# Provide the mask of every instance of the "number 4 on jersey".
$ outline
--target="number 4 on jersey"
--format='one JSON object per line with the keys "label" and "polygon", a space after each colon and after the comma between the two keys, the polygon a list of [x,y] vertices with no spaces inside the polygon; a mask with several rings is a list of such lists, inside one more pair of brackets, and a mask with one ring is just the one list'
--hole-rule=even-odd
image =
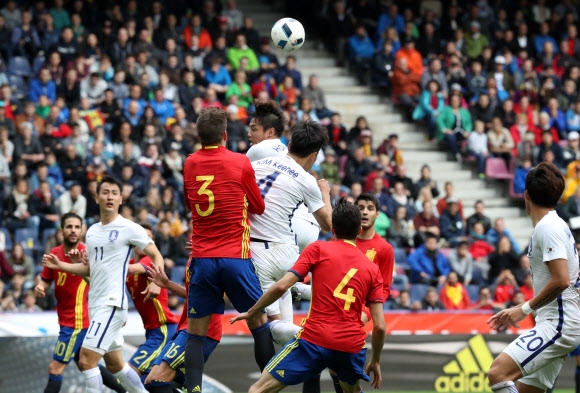
{"label": "number 4 on jersey", "polygon": [[346,294],[342,293],[342,291],[348,283],[359,270],[352,267],[335,289],[333,293],[334,297],[341,299],[345,301],[344,310],[349,311],[352,303],[356,301],[356,297],[354,295],[354,288],[347,288]]}

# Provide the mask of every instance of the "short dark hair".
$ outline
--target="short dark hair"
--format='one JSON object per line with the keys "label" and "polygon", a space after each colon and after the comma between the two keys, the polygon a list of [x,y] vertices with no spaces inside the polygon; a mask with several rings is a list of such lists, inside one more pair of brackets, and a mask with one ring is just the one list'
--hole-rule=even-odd
{"label": "short dark hair", "polygon": [[306,157],[312,153],[320,151],[321,148],[328,143],[328,133],[326,129],[318,123],[310,120],[299,122],[293,126],[290,132],[291,135],[289,147],[289,152],[300,157]]}
{"label": "short dark hair", "polygon": [[380,204],[377,198],[374,194],[370,193],[362,193],[357,197],[355,201],[355,206],[356,204],[357,206],[359,201],[363,201],[372,202],[374,205],[377,211],[380,210]]}
{"label": "short dark hair", "polygon": [[336,238],[341,239],[354,240],[358,235],[361,225],[361,214],[359,208],[353,204],[349,203],[345,198],[341,198],[332,213],[332,225]]}
{"label": "short dark hair", "polygon": [[564,177],[558,168],[554,165],[550,163],[542,162],[528,173],[525,184],[525,188],[532,202],[536,205],[547,208],[555,208],[565,188],[565,182]]}
{"label": "short dark hair", "polygon": [[437,240],[438,239],[437,236],[430,232],[426,232],[425,235],[425,240],[424,238],[425,243],[428,239],[433,239]]}
{"label": "short dark hair", "polygon": [[63,228],[64,228],[67,220],[70,219],[78,219],[81,223],[82,226],[82,218],[77,214],[73,212],[66,212],[61,218],[60,227]]}
{"label": "short dark hair", "polygon": [[154,231],[153,226],[146,222],[144,223],[142,223],[141,226],[143,229],[151,231],[155,236],[155,229]]}
{"label": "short dark hair", "polygon": [[227,113],[221,109],[215,108],[209,108],[202,111],[196,123],[197,127],[198,137],[203,146],[219,144],[223,139],[227,124]]}
{"label": "short dark hair", "polygon": [[276,136],[280,137],[284,129],[285,120],[284,116],[282,112],[274,101],[271,100],[267,102],[260,102],[256,103],[255,108],[254,119],[256,123],[260,125],[266,130],[271,128],[275,128],[274,129]]}
{"label": "short dark hair", "polygon": [[119,180],[114,177],[107,175],[105,175],[99,183],[98,181],[97,190],[97,196],[100,192],[101,186],[105,183],[117,185],[121,193],[123,189],[123,184]]}

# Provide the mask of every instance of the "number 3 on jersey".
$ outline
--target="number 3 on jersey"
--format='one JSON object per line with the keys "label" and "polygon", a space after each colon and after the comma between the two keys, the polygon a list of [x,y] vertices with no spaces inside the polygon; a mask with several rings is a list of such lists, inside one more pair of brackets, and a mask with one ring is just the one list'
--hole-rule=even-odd
{"label": "number 3 on jersey", "polygon": [[202,210],[199,204],[195,204],[195,208],[198,215],[202,217],[209,216],[213,212],[215,205],[214,195],[212,191],[207,188],[212,182],[215,176],[211,175],[209,176],[196,176],[196,181],[202,181],[204,182],[196,194],[201,195],[206,195],[208,198],[208,207],[206,210]]}
{"label": "number 3 on jersey", "polygon": [[354,295],[354,288],[347,288],[346,294],[341,292],[348,283],[359,270],[352,267],[335,289],[333,293],[334,297],[341,299],[345,301],[344,310],[349,311],[352,303],[356,301],[356,297]]}

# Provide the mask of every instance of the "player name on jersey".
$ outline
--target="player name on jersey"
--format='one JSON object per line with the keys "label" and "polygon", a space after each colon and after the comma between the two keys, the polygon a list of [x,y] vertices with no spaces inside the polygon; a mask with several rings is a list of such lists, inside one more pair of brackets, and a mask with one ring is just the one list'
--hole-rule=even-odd
{"label": "player name on jersey", "polygon": [[270,158],[266,158],[266,159],[259,160],[256,164],[257,165],[268,165],[272,167],[281,172],[287,173],[289,175],[295,178],[296,178],[300,175],[293,168],[289,166],[277,161],[274,159]]}

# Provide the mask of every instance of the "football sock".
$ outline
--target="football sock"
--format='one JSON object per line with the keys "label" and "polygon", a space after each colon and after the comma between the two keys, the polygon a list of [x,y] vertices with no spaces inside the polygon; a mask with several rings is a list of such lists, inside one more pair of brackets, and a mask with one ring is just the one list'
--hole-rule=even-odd
{"label": "football sock", "polygon": [[62,385],[63,376],[61,375],[49,374],[48,382],[45,388],[44,393],[59,393]]}
{"label": "football sock", "polygon": [[138,374],[130,367],[126,362],[122,370],[112,375],[118,379],[123,387],[127,390],[128,393],[147,393],[142,383]]}
{"label": "football sock", "polygon": [[275,355],[275,351],[272,334],[270,330],[270,326],[267,321],[265,324],[255,329],[251,330],[252,335],[254,339],[254,349],[255,359],[261,371],[265,368],[268,363],[273,357]]}
{"label": "football sock", "polygon": [[106,367],[102,365],[98,365],[100,370],[103,383],[103,385],[114,391],[118,393],[126,393],[126,390]]}
{"label": "football sock", "polygon": [[305,381],[304,380],[303,386],[302,393],[319,393],[321,392],[320,381],[320,375],[318,375],[314,377]]}
{"label": "football sock", "polygon": [[166,382],[158,381],[154,381],[146,385],[146,389],[151,393],[173,393],[173,390],[170,383]]}
{"label": "football sock", "polygon": [[282,320],[286,321],[293,322],[293,312],[292,297],[290,291],[286,291],[281,297],[278,302],[280,313]]}
{"label": "football sock", "polygon": [[501,382],[493,385],[491,388],[492,391],[498,393],[518,393],[518,391],[513,381],[504,381],[506,382]]}
{"label": "football sock", "polygon": [[188,334],[185,352],[185,385],[187,389],[187,393],[201,392],[204,365],[203,346],[205,337],[191,334]]}
{"label": "football sock", "polygon": [[343,390],[338,377],[337,375],[331,372],[330,373],[333,383],[334,388],[336,393],[343,393]]}
{"label": "football sock", "polygon": [[294,324],[289,321],[281,320],[276,320],[269,323],[271,332],[274,342],[281,345],[285,344],[294,338],[296,334],[300,331],[300,327]]}
{"label": "football sock", "polygon": [[575,389],[576,393],[580,393],[580,366],[578,366],[576,367],[575,378]]}
{"label": "football sock", "polygon": [[100,371],[98,367],[93,368],[82,372],[85,378],[85,385],[86,383],[85,392],[88,393],[101,393],[102,391],[103,383]]}
{"label": "football sock", "polygon": [[295,286],[300,294],[300,300],[311,300],[312,294],[312,289],[311,285],[306,284],[302,283],[296,283]]}

